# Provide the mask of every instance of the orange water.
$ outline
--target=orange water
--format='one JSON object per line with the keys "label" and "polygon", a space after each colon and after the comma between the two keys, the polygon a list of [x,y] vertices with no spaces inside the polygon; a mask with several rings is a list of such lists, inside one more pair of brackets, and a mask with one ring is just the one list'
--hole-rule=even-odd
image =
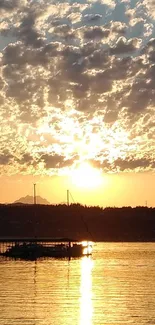
{"label": "orange water", "polygon": [[155,244],[147,243],[99,243],[95,245],[92,257],[84,257],[80,259],[65,260],[45,259],[34,261],[6,260],[0,256],[0,325],[97,325],[144,324],[155,324]]}

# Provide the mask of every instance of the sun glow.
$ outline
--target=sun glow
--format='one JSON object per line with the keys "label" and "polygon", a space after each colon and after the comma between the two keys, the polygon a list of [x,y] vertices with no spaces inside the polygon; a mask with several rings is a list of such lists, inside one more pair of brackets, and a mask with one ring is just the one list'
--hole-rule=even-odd
{"label": "sun glow", "polygon": [[82,162],[77,168],[72,171],[71,176],[71,177],[73,184],[79,187],[86,188],[93,188],[99,186],[101,183],[102,178],[100,170],[97,169],[93,167],[86,162]]}
{"label": "sun glow", "polygon": [[92,252],[92,247],[93,243],[89,241],[84,241],[82,242],[83,250],[83,254],[86,255],[93,253]]}

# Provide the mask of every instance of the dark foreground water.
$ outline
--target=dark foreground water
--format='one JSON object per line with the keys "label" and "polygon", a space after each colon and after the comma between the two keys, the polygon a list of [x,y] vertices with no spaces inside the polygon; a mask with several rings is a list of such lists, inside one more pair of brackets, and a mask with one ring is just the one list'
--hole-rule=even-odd
{"label": "dark foreground water", "polygon": [[89,258],[75,259],[70,261],[50,259],[33,261],[5,260],[2,256],[0,259],[0,325],[81,325],[107,324],[111,325],[130,324],[155,324],[155,244],[147,243],[99,243],[94,246],[93,256]]}

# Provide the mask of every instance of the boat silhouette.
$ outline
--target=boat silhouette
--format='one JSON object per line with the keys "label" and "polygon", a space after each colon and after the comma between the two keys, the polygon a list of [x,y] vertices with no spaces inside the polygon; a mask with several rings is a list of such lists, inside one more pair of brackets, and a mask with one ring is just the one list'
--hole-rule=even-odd
{"label": "boat silhouette", "polygon": [[1,255],[8,257],[26,259],[35,259],[43,257],[67,258],[78,257],[87,256],[92,254],[92,243],[88,242],[73,242],[69,240],[68,243],[43,243],[45,244],[34,242],[25,242],[25,241],[21,243],[16,242],[3,253]]}

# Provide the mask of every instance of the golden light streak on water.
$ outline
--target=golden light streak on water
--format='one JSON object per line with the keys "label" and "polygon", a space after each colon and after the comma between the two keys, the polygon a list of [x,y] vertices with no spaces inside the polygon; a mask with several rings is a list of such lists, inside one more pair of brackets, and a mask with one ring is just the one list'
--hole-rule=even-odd
{"label": "golden light streak on water", "polygon": [[80,302],[80,325],[92,325],[93,306],[92,305],[92,274],[93,262],[91,258],[85,257],[81,260],[81,282],[80,291],[81,295]]}

